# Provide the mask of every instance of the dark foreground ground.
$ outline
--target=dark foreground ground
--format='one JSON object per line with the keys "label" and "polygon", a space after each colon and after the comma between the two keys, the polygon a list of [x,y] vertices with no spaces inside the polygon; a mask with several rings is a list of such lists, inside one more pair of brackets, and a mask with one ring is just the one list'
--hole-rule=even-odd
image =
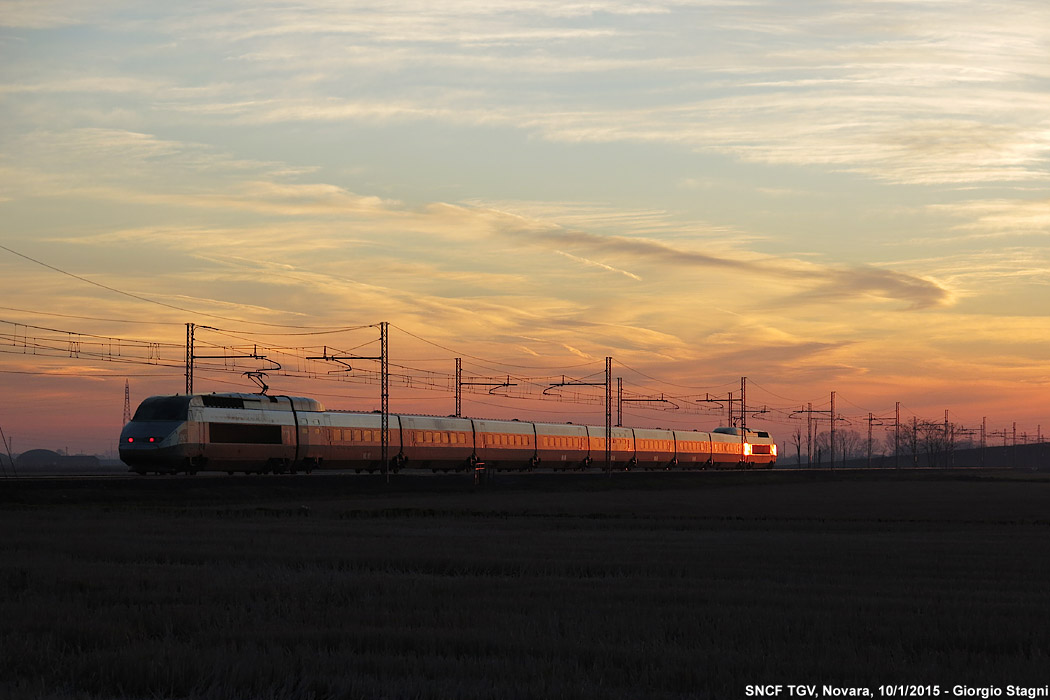
{"label": "dark foreground ground", "polygon": [[956,686],[1041,688],[1050,682],[1050,475],[1021,472],[882,472],[500,476],[477,490],[465,477],[397,476],[388,486],[382,478],[361,476],[144,478],[99,480],[0,480],[0,698],[738,698],[750,684],[801,684],[868,688],[875,698],[884,684],[933,684],[948,698]]}

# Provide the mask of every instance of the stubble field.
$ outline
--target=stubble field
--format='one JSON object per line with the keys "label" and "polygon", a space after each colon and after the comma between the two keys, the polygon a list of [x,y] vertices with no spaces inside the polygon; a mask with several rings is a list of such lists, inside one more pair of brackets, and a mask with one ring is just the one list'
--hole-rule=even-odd
{"label": "stubble field", "polygon": [[501,476],[477,490],[463,477],[397,476],[389,486],[380,478],[350,476],[149,478],[88,481],[0,481],[0,696],[15,698],[744,698],[746,685],[798,683],[877,688],[885,684],[938,684],[949,697],[953,685],[1042,686],[1050,682],[1050,475],[1003,471]]}

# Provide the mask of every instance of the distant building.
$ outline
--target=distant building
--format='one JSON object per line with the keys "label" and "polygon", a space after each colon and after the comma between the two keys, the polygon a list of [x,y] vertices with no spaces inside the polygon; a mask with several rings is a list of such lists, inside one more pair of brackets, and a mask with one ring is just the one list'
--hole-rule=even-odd
{"label": "distant building", "polygon": [[44,449],[36,449],[22,453],[15,458],[15,467],[19,470],[44,470],[61,469],[66,470],[97,469],[100,465],[100,459],[93,455],[63,455],[53,451]]}

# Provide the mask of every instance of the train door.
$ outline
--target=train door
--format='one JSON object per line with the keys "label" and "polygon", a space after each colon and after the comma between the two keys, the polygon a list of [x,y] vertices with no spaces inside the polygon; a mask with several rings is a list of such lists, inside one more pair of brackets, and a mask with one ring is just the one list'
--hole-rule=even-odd
{"label": "train door", "polygon": [[188,451],[187,458],[191,465],[202,464],[204,460],[206,439],[205,430],[205,424],[198,408],[190,407],[187,412],[187,418],[185,426],[186,433],[184,442]]}

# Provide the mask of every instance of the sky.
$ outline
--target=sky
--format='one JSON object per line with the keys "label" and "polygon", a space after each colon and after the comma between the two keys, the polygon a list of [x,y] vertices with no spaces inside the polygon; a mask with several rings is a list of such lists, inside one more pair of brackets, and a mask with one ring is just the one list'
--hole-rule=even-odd
{"label": "sky", "polygon": [[390,322],[391,411],[451,414],[454,358],[464,357],[464,380],[515,385],[466,389],[464,415],[603,423],[602,387],[546,387],[559,381],[603,382],[605,356],[631,398],[624,411],[624,425],[710,429],[725,411],[697,397],[738,395],[745,375],[750,426],[769,428],[784,444],[804,405],[827,411],[834,391],[843,426],[867,434],[868,414],[944,421],[1033,436],[1050,430],[1045,393],[1050,381],[1050,189],[1050,6],[1043,0],[808,1],[724,0],[447,2],[0,0],[0,382],[5,390],[0,425],[18,451],[39,447],[98,453],[116,449],[127,381],[134,407],[145,395],[184,392],[186,323],[197,323],[195,354],[263,354],[271,360],[202,358],[195,391],[255,391],[247,371],[266,369],[270,392],[317,396],[334,409],[378,408],[374,361],[307,361],[306,357],[378,354],[378,322]]}

